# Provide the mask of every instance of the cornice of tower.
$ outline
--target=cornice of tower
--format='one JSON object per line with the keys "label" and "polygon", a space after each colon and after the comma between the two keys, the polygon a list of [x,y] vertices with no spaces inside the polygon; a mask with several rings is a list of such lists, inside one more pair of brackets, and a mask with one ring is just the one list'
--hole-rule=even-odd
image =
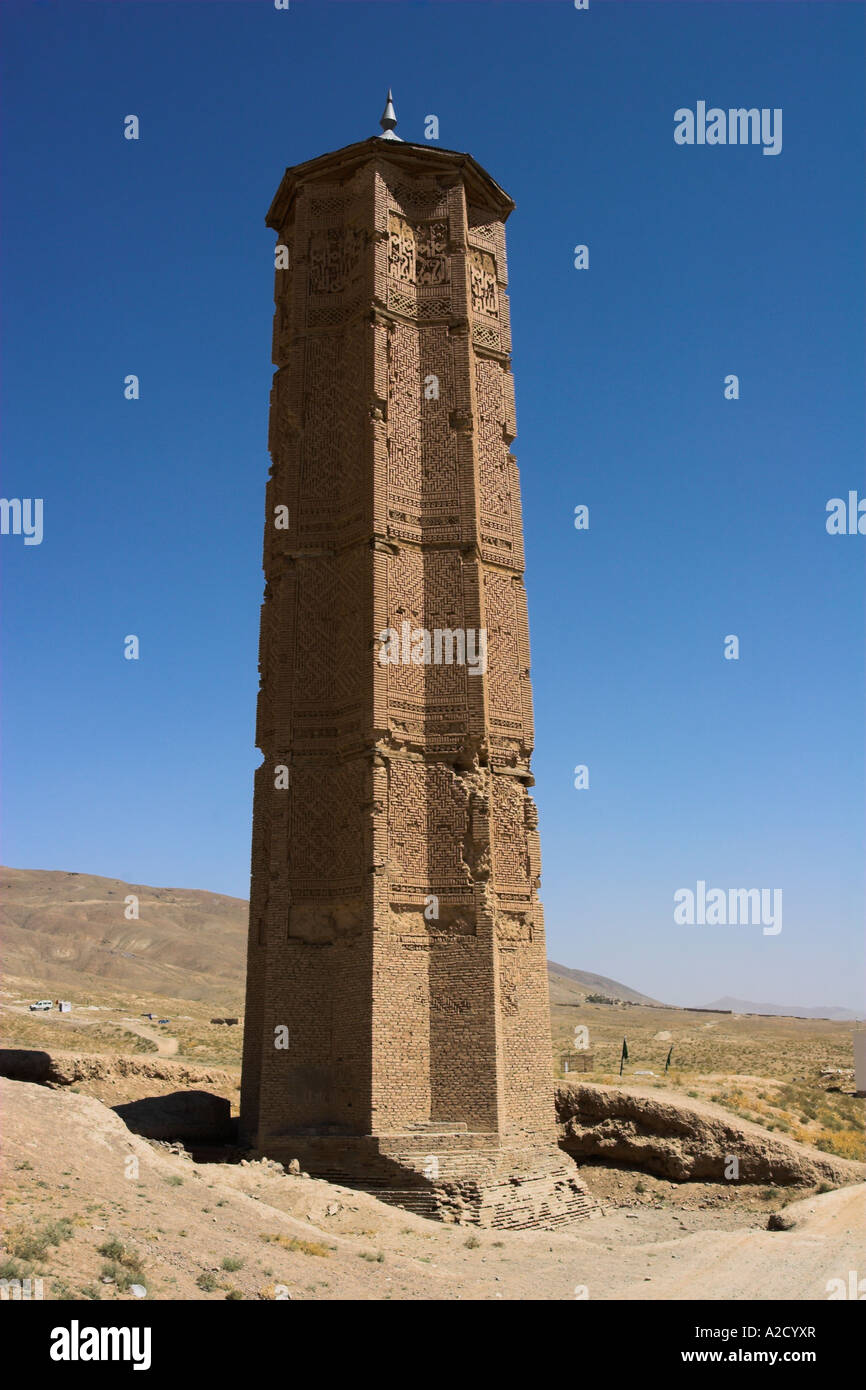
{"label": "cornice of tower", "polygon": [[287,168],[266,217],[266,225],[279,232],[290,216],[294,200],[300,187],[310,183],[344,181],[369,162],[386,162],[414,175],[459,175],[471,200],[491,209],[503,222],[514,209],[514,202],[477,161],[467,153],[401,140],[384,142],[383,137],[375,136]]}

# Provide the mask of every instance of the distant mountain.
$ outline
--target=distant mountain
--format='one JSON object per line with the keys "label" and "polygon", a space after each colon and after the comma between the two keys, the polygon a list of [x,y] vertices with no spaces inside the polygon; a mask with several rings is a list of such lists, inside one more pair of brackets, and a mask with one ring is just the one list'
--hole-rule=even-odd
{"label": "distant mountain", "polygon": [[[246,960],[248,901],[198,890],[153,887],[75,872],[0,868],[0,929],[4,975],[40,982],[45,995],[100,986],[139,993],[150,991],[168,998],[200,1000],[237,1010],[243,997]],[[609,978],[548,962],[551,1004],[581,1004],[590,992],[639,1005],[659,1002]],[[137,897],[137,920],[125,917],[129,895]]]}
{"label": "distant mountain", "polygon": [[643,1005],[660,1005],[659,1001],[607,977],[563,966],[548,960],[548,969],[551,1003],[555,1004],[575,1002],[576,994],[599,994],[611,999]]}
{"label": "distant mountain", "polygon": [[747,1014],[747,1013],[772,1016],[799,1017],[814,1019],[826,1019],[836,1021],[852,1021],[862,1016],[849,1009],[835,1006],[804,1006],[794,1005],[786,1006],[770,1003],[758,1003],[727,996],[702,1007],[711,1010],[730,1010],[734,1013]]}
{"label": "distant mountain", "polygon": [[[153,887],[73,872],[0,868],[0,929],[4,975],[41,982],[45,994],[104,987],[182,999],[207,1000],[215,1006],[237,1007],[243,997],[248,905],[245,901],[204,891]],[[138,912],[131,921],[125,914],[128,910]],[[133,894],[138,904],[126,903]]]}

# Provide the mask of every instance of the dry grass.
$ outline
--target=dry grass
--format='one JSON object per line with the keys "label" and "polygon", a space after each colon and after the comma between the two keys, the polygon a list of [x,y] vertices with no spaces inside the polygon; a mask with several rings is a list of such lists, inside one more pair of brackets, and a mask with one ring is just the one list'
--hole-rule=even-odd
{"label": "dry grass", "polygon": [[328,1247],[319,1242],[314,1242],[281,1234],[266,1234],[260,1238],[267,1243],[275,1244],[285,1250],[296,1253],[301,1253],[309,1256],[328,1257],[333,1247]]}
{"label": "dry grass", "polygon": [[64,1017],[56,1022],[38,1014],[20,1014],[4,1009],[0,1015],[2,1023],[2,1044],[6,1046],[37,1049],[62,1049],[75,1052],[96,1052],[116,1054],[156,1054],[157,1049],[154,1043],[129,1033],[119,1025],[101,1018],[93,1022],[73,1022]]}
{"label": "dry grass", "polygon": [[164,1032],[177,1038],[179,1043],[178,1058],[204,1065],[239,1066],[241,1061],[242,1039],[242,1026],[211,1025],[209,1019],[198,1018],[190,1021],[173,1022]]}
{"label": "dry grass", "polygon": [[[554,1068],[562,1051],[570,1051],[575,1023],[589,1027],[593,1071],[576,1074],[572,1079],[619,1085],[619,1064],[623,1037],[627,1038],[629,1057],[623,1069],[622,1083],[681,1090],[689,1098],[713,1101],[738,1116],[839,1157],[863,1161],[866,1156],[863,1105],[849,1093],[826,1089],[841,1078],[821,1078],[821,1070],[852,1067],[852,1024],[833,1021],[747,1015],[707,1014],[684,1010],[582,1004],[578,1006],[553,1006]],[[673,1045],[671,1070],[666,1074],[663,1066]],[[635,1075],[640,1071],[653,1071],[655,1076]]]}
{"label": "dry grass", "polygon": [[[0,1037],[2,1045],[27,1048],[53,1048],[85,1053],[157,1055],[156,1044],[125,1029],[122,1022],[126,1017],[164,1037],[178,1039],[177,1059],[203,1065],[240,1066],[243,1027],[212,1024],[211,1017],[242,1016],[242,1005],[238,1002],[229,1006],[119,990],[92,984],[72,983],[64,990],[46,989],[44,981],[18,977],[7,979],[5,988],[0,994]],[[37,998],[69,998],[73,1004],[72,1014],[30,1014],[27,1006]],[[168,1018],[168,1025],[158,1025],[158,1018]],[[143,1016],[148,1012],[155,1015],[153,1021]]]}

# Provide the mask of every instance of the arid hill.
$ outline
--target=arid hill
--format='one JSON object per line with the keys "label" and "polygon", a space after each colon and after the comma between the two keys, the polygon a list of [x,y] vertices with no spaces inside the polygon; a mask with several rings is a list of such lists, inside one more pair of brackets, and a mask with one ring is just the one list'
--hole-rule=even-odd
{"label": "arid hill", "polygon": [[[0,924],[5,974],[43,981],[47,994],[94,984],[182,999],[206,999],[213,1005],[234,1003],[242,996],[245,965],[247,902],[204,891],[152,887],[80,873],[6,868],[0,869]],[[138,920],[126,918],[130,894],[138,898]]]}
{"label": "arid hill", "polygon": [[[182,999],[209,1001],[213,1005],[238,1005],[244,990],[248,901],[205,891],[155,887],[74,872],[0,868],[0,918],[5,974],[31,980],[43,980],[47,993],[99,984]],[[575,1005],[592,992],[637,1004],[657,1002],[608,978],[549,963],[552,1002]],[[138,899],[138,920],[126,918],[131,894]]]}
{"label": "arid hill", "polygon": [[652,1005],[661,1006],[659,1001],[607,977],[563,966],[548,960],[548,972],[552,1004],[564,1004],[581,1001],[589,994],[603,996],[608,999],[639,1005]]}

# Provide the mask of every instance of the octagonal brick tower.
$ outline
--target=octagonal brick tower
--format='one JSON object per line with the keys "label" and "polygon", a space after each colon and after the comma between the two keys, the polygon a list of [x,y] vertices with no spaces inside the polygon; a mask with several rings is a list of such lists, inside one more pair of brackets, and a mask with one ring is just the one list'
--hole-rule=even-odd
{"label": "octagonal brick tower", "polygon": [[538,891],[540,862],[529,760],[533,740],[518,471],[510,449],[515,432],[504,227],[513,202],[471,156],[396,138],[389,94],[384,133],[286,170],[266,220],[278,234],[270,430],[271,473],[267,487],[257,743],[265,758],[256,775],[240,1134],[256,1151],[440,1217],[509,1226],[554,1225],[590,1211],[593,1203],[556,1145],[545,943]]}

